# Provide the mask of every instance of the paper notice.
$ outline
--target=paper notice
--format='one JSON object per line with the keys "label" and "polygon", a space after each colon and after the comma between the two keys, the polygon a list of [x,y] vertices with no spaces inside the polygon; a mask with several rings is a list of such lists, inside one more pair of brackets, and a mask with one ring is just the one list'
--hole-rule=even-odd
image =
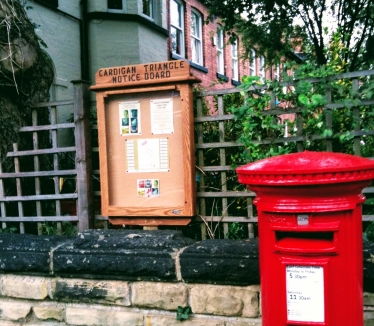
{"label": "paper notice", "polygon": [[323,267],[319,266],[286,266],[286,284],[287,306],[287,315],[288,321],[317,322],[324,322],[325,317],[324,292],[324,282]]}

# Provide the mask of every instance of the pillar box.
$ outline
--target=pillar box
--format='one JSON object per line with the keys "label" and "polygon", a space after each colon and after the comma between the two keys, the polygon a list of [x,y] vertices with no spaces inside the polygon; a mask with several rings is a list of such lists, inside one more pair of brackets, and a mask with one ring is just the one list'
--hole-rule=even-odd
{"label": "pillar box", "polygon": [[344,326],[363,326],[363,265],[362,242],[362,215],[361,206],[365,199],[361,192],[374,178],[374,162],[368,159],[340,153],[306,151],[301,153],[289,154],[262,160],[237,168],[238,180],[257,195],[255,202],[258,212],[261,293],[263,326],[307,325]]}

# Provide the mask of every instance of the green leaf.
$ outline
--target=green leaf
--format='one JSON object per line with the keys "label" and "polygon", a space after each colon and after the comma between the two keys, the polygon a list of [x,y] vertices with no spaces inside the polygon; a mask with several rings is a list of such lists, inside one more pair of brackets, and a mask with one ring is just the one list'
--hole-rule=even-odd
{"label": "green leaf", "polygon": [[308,106],[310,102],[309,103],[309,98],[304,94],[300,94],[298,97],[299,102],[304,105],[307,106]]}
{"label": "green leaf", "polygon": [[184,307],[178,306],[177,311],[177,320],[188,320],[189,316],[192,312],[191,308],[188,306]]}
{"label": "green leaf", "polygon": [[244,76],[243,75],[242,80],[243,83],[247,83],[251,84],[255,82],[260,80],[260,77],[258,76]]}
{"label": "green leaf", "polygon": [[322,137],[331,137],[332,135],[333,134],[331,129],[325,129],[322,135],[324,136]]}
{"label": "green leaf", "polygon": [[316,106],[324,104],[324,100],[322,95],[318,94],[314,94],[313,96],[312,94],[311,101],[314,106]]}

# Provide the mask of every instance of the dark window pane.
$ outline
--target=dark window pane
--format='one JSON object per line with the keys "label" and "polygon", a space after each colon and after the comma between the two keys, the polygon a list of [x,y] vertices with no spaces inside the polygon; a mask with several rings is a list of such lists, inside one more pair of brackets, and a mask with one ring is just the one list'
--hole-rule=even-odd
{"label": "dark window pane", "polygon": [[143,14],[148,15],[146,16],[152,17],[153,15],[152,10],[153,12],[153,0],[143,0]]}
{"label": "dark window pane", "polygon": [[38,2],[43,3],[52,7],[56,7],[57,9],[58,5],[58,0],[38,0]]}
{"label": "dark window pane", "polygon": [[108,0],[108,9],[124,10],[123,9],[122,0]]}

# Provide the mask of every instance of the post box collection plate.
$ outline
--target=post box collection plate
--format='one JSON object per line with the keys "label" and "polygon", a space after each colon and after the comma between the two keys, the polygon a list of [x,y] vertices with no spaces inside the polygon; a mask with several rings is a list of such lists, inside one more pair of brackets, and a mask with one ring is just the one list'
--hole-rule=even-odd
{"label": "post box collection plate", "polygon": [[290,321],[324,322],[324,283],[323,266],[298,266],[288,265],[286,268],[286,282],[287,304],[287,319]]}

